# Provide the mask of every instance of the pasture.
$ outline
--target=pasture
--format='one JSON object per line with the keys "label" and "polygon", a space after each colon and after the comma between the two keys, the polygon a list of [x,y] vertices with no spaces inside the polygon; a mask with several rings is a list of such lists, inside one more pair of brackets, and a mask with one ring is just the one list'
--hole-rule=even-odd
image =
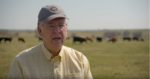
{"label": "pasture", "polygon": [[[116,42],[115,43],[109,42],[105,40],[101,42],[97,42],[95,39],[93,42],[89,42],[83,43],[82,44],[78,43],[75,44],[73,43],[71,38],[66,40],[65,45],[73,48],[78,50],[82,52],[86,55],[90,62],[91,70],[94,79],[149,79],[149,30],[142,30],[143,34],[144,41],[122,41],[119,35],[119,40]],[[33,32],[21,32],[20,31],[19,36],[25,37],[24,38],[26,42],[24,43],[18,41],[16,37],[15,36],[11,42],[6,42],[6,43],[2,41],[0,44],[0,79],[5,79],[8,72],[9,67],[11,63],[11,62],[16,55],[17,54],[21,51],[25,49],[33,46],[39,43],[40,41],[35,37],[35,33]],[[89,35],[102,35],[103,31],[91,31],[77,32],[73,31],[75,32],[69,32],[69,36],[71,33],[75,33],[78,35],[86,36]],[[119,31],[117,32],[121,32],[123,31]],[[129,30],[132,32],[134,31]]]}

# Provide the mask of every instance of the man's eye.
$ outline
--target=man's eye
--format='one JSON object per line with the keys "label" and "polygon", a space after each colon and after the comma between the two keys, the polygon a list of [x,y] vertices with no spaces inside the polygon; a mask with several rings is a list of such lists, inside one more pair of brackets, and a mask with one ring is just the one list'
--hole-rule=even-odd
{"label": "man's eye", "polygon": [[64,25],[59,25],[59,27],[64,27]]}
{"label": "man's eye", "polygon": [[54,28],[56,26],[49,25],[48,28]]}
{"label": "man's eye", "polygon": [[56,26],[50,26],[48,27],[52,27],[52,28]]}

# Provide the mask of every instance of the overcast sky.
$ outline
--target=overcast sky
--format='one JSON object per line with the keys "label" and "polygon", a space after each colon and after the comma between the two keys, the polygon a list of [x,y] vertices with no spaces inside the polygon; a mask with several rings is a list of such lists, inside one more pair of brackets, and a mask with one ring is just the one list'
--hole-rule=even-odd
{"label": "overcast sky", "polygon": [[149,24],[148,18],[150,18],[149,13],[149,0],[0,0],[0,29],[36,29],[37,25],[37,16],[40,9],[42,7],[49,4],[57,4],[63,7],[66,13],[69,18],[69,29],[72,30],[84,30],[103,29],[135,29],[133,28],[142,29],[147,29],[149,28]]}

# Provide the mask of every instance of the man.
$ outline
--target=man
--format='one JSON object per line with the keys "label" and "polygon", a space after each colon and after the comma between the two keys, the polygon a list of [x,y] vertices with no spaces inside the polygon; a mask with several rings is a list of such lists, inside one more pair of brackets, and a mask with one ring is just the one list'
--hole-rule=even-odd
{"label": "man", "polygon": [[41,9],[38,16],[38,25],[37,30],[41,39],[44,41],[38,45],[31,48],[25,50],[19,54],[17,55],[12,64],[8,76],[9,79],[92,79],[92,75],[90,69],[89,63],[87,59],[82,53],[78,51],[63,45],[64,42],[67,36],[67,27],[66,16],[64,12],[59,6],[53,5],[49,5],[42,8]]}

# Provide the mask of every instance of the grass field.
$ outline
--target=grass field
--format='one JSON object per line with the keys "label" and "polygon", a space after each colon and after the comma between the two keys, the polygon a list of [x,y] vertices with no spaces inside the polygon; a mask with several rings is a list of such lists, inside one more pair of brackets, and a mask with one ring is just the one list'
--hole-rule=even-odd
{"label": "grass field", "polygon": [[[90,62],[91,69],[94,79],[149,79],[149,41],[148,36],[149,38],[148,31],[144,31],[144,35],[145,41],[141,42],[143,41],[136,42],[138,41],[130,41],[132,42],[124,41],[120,40],[115,43],[107,42],[108,41],[98,42],[94,41],[93,43],[89,42],[82,44],[73,44],[71,40],[66,40],[65,45],[68,46],[69,46],[82,52],[86,55]],[[40,42],[34,37],[34,33],[20,33],[20,35],[24,37],[26,41],[26,43],[18,42],[16,38],[14,38],[12,42],[8,43],[10,42],[4,43],[5,42],[0,43],[0,79],[5,79],[11,62],[16,55],[17,54],[21,51],[25,49],[33,46]],[[82,34],[86,34],[88,33],[84,33]]]}

